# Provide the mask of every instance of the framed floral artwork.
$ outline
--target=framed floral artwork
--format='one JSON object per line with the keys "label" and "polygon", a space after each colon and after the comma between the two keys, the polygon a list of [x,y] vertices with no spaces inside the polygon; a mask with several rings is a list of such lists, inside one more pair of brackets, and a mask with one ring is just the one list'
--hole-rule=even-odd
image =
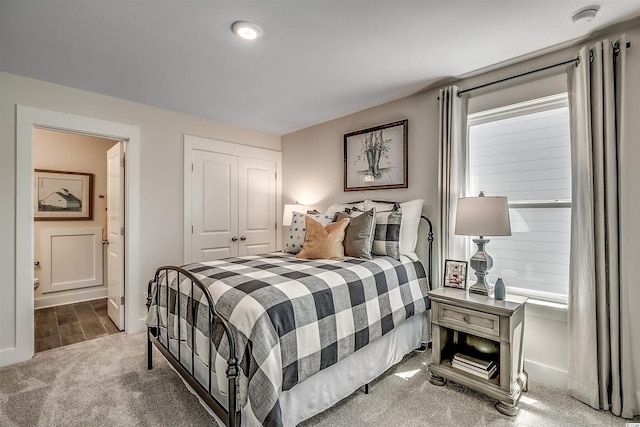
{"label": "framed floral artwork", "polygon": [[344,135],[344,191],[352,191],[382,189],[408,188],[407,148],[408,142],[408,119],[403,120],[353,132]]}

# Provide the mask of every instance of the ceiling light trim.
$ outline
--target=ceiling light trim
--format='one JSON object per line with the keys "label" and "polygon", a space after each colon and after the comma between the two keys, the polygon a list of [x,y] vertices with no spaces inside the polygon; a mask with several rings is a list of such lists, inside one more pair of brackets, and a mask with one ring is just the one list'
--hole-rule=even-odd
{"label": "ceiling light trim", "polygon": [[232,24],[231,28],[234,34],[244,40],[251,41],[256,40],[262,36],[262,29],[256,24],[249,21],[237,21]]}

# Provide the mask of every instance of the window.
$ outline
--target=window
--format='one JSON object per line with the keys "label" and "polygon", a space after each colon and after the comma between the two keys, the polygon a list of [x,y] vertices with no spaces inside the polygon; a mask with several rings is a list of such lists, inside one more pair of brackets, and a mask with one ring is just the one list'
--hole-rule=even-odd
{"label": "window", "polygon": [[566,301],[568,292],[571,201],[571,161],[568,102],[566,93],[469,115],[469,151],[468,180],[469,196],[477,196],[481,190],[486,194],[506,196],[509,202],[512,232],[511,237],[492,237],[487,249],[494,260],[494,265],[490,272],[490,282],[502,277],[511,292],[551,301]]}

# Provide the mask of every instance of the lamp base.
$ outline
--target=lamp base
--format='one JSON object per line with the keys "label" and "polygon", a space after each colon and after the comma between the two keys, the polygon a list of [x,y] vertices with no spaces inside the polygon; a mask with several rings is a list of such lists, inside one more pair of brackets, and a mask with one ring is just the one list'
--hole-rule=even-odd
{"label": "lamp base", "polygon": [[485,287],[485,285],[479,282],[474,283],[469,289],[469,293],[473,293],[488,296],[494,293],[494,286],[489,284]]}
{"label": "lamp base", "polygon": [[478,247],[476,254],[474,254],[470,260],[470,266],[474,269],[477,280],[469,289],[469,292],[488,296],[489,294],[493,293],[493,286],[487,282],[486,277],[493,264],[493,260],[491,256],[484,251],[485,245],[489,243],[490,239],[484,239],[482,235],[477,239],[473,239],[473,241]]}

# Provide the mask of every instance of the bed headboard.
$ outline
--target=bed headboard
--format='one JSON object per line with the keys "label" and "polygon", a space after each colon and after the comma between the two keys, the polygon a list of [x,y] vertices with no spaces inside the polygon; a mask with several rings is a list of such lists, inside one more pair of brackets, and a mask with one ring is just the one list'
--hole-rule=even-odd
{"label": "bed headboard", "polygon": [[[427,274],[428,279],[430,288],[433,289],[434,285],[433,278],[433,244],[434,240],[433,227],[431,220],[425,215],[421,215],[421,219],[426,222],[427,228],[427,234],[426,239],[428,247],[427,262],[428,273]],[[377,203],[381,203],[393,205],[400,202],[393,201],[379,200],[372,200],[372,202]],[[354,204],[361,203],[365,202],[361,200],[359,201],[348,202],[345,204]]]}

